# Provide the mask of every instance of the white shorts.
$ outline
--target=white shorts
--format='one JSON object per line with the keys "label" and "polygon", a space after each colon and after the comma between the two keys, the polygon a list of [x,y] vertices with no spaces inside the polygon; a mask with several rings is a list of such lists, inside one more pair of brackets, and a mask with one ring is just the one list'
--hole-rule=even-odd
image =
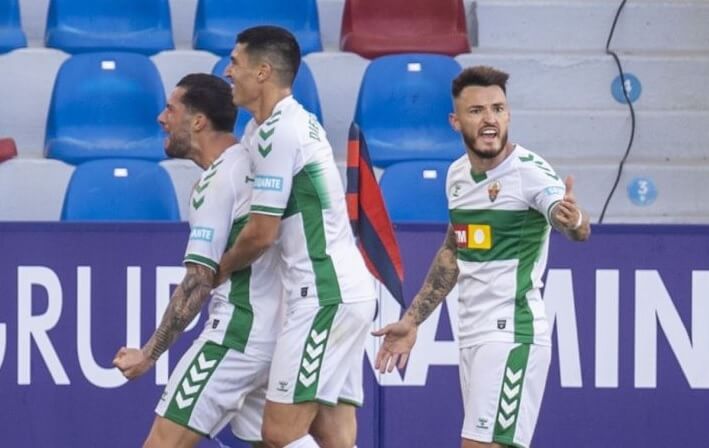
{"label": "white shorts", "polygon": [[460,349],[460,361],[459,368],[465,416],[461,436],[465,439],[488,443],[495,442],[505,445],[524,448],[529,446],[534,432],[544,391],[551,358],[551,347],[525,344],[493,342]]}
{"label": "white shorts", "polygon": [[270,401],[289,404],[314,401],[333,406],[340,402],[361,406],[363,399],[362,372],[365,342],[372,323],[377,302],[370,301],[322,306],[300,303],[296,303],[287,310],[285,322],[276,344],[269,381],[267,397]]}
{"label": "white shorts", "polygon": [[185,353],[172,373],[169,381],[155,410],[156,414],[210,438],[215,436],[229,422],[235,435],[244,441],[260,441],[263,410],[265,403],[265,394],[270,363],[244,354],[199,337]]}

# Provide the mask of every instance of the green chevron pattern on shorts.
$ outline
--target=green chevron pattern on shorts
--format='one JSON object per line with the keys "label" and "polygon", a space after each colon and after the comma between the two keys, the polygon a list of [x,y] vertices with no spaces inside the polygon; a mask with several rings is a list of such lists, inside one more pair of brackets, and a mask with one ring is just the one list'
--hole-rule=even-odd
{"label": "green chevron pattern on shorts", "polygon": [[307,338],[305,344],[298,374],[294,396],[294,403],[308,402],[316,400],[317,392],[324,355],[334,319],[340,305],[336,304],[320,307]]}

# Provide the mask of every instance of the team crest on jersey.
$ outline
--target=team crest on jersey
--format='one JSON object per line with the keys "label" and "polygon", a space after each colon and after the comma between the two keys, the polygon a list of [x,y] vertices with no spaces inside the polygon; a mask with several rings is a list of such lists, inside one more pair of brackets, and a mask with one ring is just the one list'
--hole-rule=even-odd
{"label": "team crest on jersey", "polygon": [[497,198],[502,186],[500,181],[498,180],[497,180],[493,182],[488,186],[488,192],[489,198],[491,202],[494,202]]}
{"label": "team crest on jersey", "polygon": [[497,321],[497,328],[501,330],[505,329],[506,325],[506,321],[507,320],[501,319]]}

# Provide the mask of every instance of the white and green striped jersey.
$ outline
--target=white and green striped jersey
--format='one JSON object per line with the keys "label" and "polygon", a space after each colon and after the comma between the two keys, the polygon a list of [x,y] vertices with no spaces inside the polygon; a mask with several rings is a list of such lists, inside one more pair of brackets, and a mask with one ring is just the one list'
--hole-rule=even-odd
{"label": "white and green striped jersey", "polygon": [[565,186],[546,161],[534,153],[518,145],[498,167],[480,175],[473,175],[467,154],[457,160],[449,168],[446,185],[451,224],[456,234],[459,296],[459,340],[462,347],[488,342],[514,342],[550,345],[549,329],[541,296],[542,276],[546,267],[550,226],[550,209],[564,197]]}
{"label": "white and green striped jersey", "polygon": [[282,217],[279,235],[282,259],[284,263],[284,287],[289,301],[318,303],[322,305],[374,300],[375,296],[372,278],[356,245],[350,226],[342,184],[326,134],[316,117],[305,110],[291,95],[276,104],[271,116],[259,126],[252,118],[246,128],[243,143],[248,148],[254,167],[254,184],[250,212]]}
{"label": "white and green striped jersey", "polygon": [[[214,342],[253,356],[270,359],[274,348],[281,315],[282,286],[278,272],[278,258],[276,252],[272,247],[247,269],[233,273],[230,279],[212,291],[212,296],[209,306],[209,319],[206,324],[203,335]],[[216,271],[220,260],[226,250],[234,241],[248,219],[252,182],[249,155],[242,145],[237,144],[227,149],[210,167],[203,172],[190,197],[189,212],[190,234],[183,262],[201,264]]]}

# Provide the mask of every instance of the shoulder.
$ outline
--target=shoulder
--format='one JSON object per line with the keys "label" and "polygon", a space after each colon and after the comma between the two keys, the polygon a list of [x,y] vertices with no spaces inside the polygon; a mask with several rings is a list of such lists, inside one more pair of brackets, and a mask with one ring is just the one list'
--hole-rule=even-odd
{"label": "shoulder", "polygon": [[455,177],[468,175],[466,174],[470,172],[471,166],[467,154],[464,155],[452,162],[448,169],[448,179]]}

